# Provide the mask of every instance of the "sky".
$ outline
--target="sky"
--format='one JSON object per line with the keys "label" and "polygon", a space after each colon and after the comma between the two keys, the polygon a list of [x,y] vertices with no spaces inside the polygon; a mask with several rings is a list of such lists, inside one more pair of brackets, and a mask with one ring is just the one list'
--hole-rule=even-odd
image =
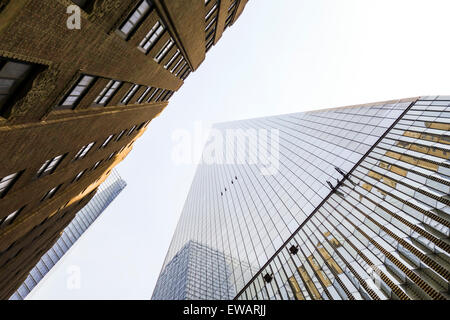
{"label": "sky", "polygon": [[[177,146],[176,133],[187,132],[194,136],[200,127],[205,136],[213,123],[395,99],[428,95],[450,95],[450,42],[448,38],[448,16],[450,5],[449,0],[280,0],[250,0],[241,16],[232,27],[226,30],[218,44],[207,53],[206,59],[196,72],[192,73],[161,115],[152,121],[146,132],[135,144],[133,152],[116,168],[129,185],[85,233],[27,298],[32,299],[150,299],[191,184],[201,152],[201,143],[192,146],[192,160],[188,165],[174,162],[173,152]],[[76,267],[79,286],[67,285]]]}

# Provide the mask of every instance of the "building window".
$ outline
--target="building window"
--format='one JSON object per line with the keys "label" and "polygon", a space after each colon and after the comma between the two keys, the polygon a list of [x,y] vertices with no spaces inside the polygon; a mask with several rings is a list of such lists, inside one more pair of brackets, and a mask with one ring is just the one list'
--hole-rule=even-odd
{"label": "building window", "polygon": [[87,145],[83,146],[76,155],[74,159],[75,160],[81,159],[84,158],[89,151],[95,143],[96,142],[92,142]]}
{"label": "building window", "polygon": [[164,25],[161,21],[157,21],[150,31],[148,33],[144,38],[139,45],[139,48],[143,50],[146,53],[148,53],[152,47],[157,41],[162,34],[165,29]]}
{"label": "building window", "polygon": [[147,87],[146,89],[140,97],[138,98],[137,103],[141,103],[145,97],[152,88],[153,87]]}
{"label": "building window", "polygon": [[82,170],[84,171],[79,172],[76,176],[72,182],[76,182],[81,179],[81,178],[84,174],[86,170]]}
{"label": "building window", "polygon": [[207,21],[215,11],[217,8],[217,3],[215,4],[214,5],[207,14],[205,18],[205,21]]}
{"label": "building window", "polygon": [[182,59],[180,59],[170,71],[172,73],[175,71],[182,62],[185,62],[183,57]]}
{"label": "building window", "polygon": [[163,95],[166,91],[167,90],[161,90],[159,94],[156,96],[155,101],[155,102],[159,102],[159,100]]}
{"label": "building window", "polygon": [[162,100],[164,101],[168,101],[170,99],[174,92],[169,90],[165,96]]}
{"label": "building window", "polygon": [[135,129],[139,131],[140,129],[141,131],[142,127],[143,129],[146,124],[146,122],[144,122],[142,123]]}
{"label": "building window", "polygon": [[153,5],[150,0],[145,0],[140,2],[138,6],[121,26],[118,30],[118,33],[124,37],[124,38],[128,38],[131,34],[143,20],[145,16],[149,13]]}
{"label": "building window", "polygon": [[169,101],[172,96],[173,96],[174,92],[173,91],[171,92],[170,93],[166,98],[165,97],[166,101]]}
{"label": "building window", "polygon": [[81,8],[85,11],[86,11],[90,13],[92,11],[95,0],[72,0],[72,2],[79,6]]}
{"label": "building window", "polygon": [[100,164],[101,164],[102,160],[98,161],[94,164],[94,165],[92,169],[92,170],[96,170]]}
{"label": "building window", "polygon": [[114,94],[118,89],[121,84],[121,81],[111,80],[110,80],[103,90],[100,93],[94,101],[94,103],[105,106],[113,96]]}
{"label": "building window", "polygon": [[44,163],[40,168],[37,173],[38,178],[39,177],[53,173],[56,169],[63,159],[65,155],[60,155],[56,157],[55,157],[44,162]]}
{"label": "building window", "polygon": [[140,85],[138,85],[134,84],[130,89],[121,102],[124,104],[127,104],[134,95],[136,92],[140,87]]}
{"label": "building window", "polygon": [[217,18],[216,17],[212,19],[205,28],[205,32],[207,32],[210,27],[216,22]]}
{"label": "building window", "polygon": [[96,78],[92,76],[86,75],[81,75],[77,82],[70,91],[65,97],[62,102],[58,107],[58,109],[73,109],[78,104],[81,99],[87,92],[94,82]]}
{"label": "building window", "polygon": [[147,100],[147,102],[149,102],[153,101],[153,97],[155,97],[155,95],[162,89],[158,89],[154,90],[152,94],[151,94]]}
{"label": "building window", "polygon": [[108,156],[107,161],[111,160],[113,158],[116,153],[117,152],[112,152],[114,153],[111,153],[109,157]]}
{"label": "building window", "polygon": [[120,140],[126,131],[127,130],[122,130],[118,135],[116,139],[116,142]]}
{"label": "building window", "polygon": [[19,173],[14,173],[0,179],[0,199],[4,197],[9,190],[11,189],[14,184],[18,179],[20,175]]}
{"label": "building window", "polygon": [[175,60],[176,59],[179,57],[180,51],[178,48],[176,51],[166,64],[164,66],[165,69],[168,69],[172,64]]}
{"label": "building window", "polygon": [[11,213],[6,217],[2,219],[0,219],[0,228],[11,224],[15,221],[24,208],[23,206],[22,208],[15,211]]}
{"label": "building window", "polygon": [[136,128],[136,125],[132,127],[129,131],[127,135],[128,135],[128,136],[132,134]]}
{"label": "building window", "polygon": [[58,186],[53,188],[46,193],[42,199],[41,202],[52,198],[61,186],[61,185]]}
{"label": "building window", "polygon": [[174,44],[174,41],[171,37],[164,45],[155,57],[154,60],[159,63],[165,56],[170,49],[171,49]]}
{"label": "building window", "polygon": [[100,148],[105,148],[109,143],[112,139],[113,137],[113,135],[109,135],[111,136],[108,136],[101,146]]}
{"label": "building window", "polygon": [[183,74],[181,77],[182,80],[184,80],[189,76],[191,72],[190,68],[188,68]]}
{"label": "building window", "polygon": [[177,76],[182,72],[185,67],[186,67],[187,63],[185,60],[184,63],[182,65],[175,74],[175,76]]}
{"label": "building window", "polygon": [[19,92],[26,84],[30,84],[36,75],[36,70],[37,66],[27,63],[20,62],[2,58],[0,58],[0,108],[2,114],[8,112],[8,105],[12,106],[13,104],[20,96]]}

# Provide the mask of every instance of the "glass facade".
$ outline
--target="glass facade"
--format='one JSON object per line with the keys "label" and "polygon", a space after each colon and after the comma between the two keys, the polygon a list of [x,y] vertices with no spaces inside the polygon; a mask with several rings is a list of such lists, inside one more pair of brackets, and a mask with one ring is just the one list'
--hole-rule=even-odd
{"label": "glass facade", "polygon": [[[234,296],[240,299],[329,299],[447,298],[449,278],[449,197],[448,127],[450,122],[449,103],[447,97],[427,97],[417,100],[413,99],[254,119],[216,125],[211,140],[221,140],[221,148],[242,154],[244,161],[215,161],[199,165],[153,295],[153,299],[228,299]],[[186,267],[177,266],[190,258],[179,259],[181,254],[190,255],[185,249],[191,242],[218,254],[222,259],[213,258],[214,254],[206,254],[195,268],[207,270],[194,281],[200,285],[190,286]],[[203,160],[210,152],[208,143],[204,149]],[[246,139],[230,139],[233,134]],[[277,170],[267,170],[269,164]]]}
{"label": "glass facade", "polygon": [[88,204],[79,211],[71,222],[64,230],[61,236],[49,251],[45,253],[37,264],[30,272],[29,276],[14,294],[10,298],[10,300],[21,300],[25,298],[72,246],[109,205],[126,186],[126,182],[118,174],[117,170],[113,169],[108,177],[99,187],[94,197],[90,200]]}
{"label": "glass facade", "polygon": [[283,245],[237,296],[241,299],[436,299],[449,300],[450,262],[449,252],[450,205],[450,97],[425,97],[415,103],[374,147],[317,209]]}

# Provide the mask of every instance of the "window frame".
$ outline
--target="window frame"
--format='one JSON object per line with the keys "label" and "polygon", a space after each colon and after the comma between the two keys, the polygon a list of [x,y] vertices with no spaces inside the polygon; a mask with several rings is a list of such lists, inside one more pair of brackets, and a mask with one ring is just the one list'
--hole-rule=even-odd
{"label": "window frame", "polygon": [[[19,209],[11,213],[2,219],[0,219],[0,229],[12,224],[18,217],[22,212],[24,210],[25,206],[24,206]],[[13,216],[12,217],[12,218],[9,217]]]}
{"label": "window frame", "polygon": [[[12,188],[18,180],[20,177],[23,171],[19,171],[21,172],[16,172],[5,176],[0,179],[0,185],[5,182],[8,181],[10,182],[4,185],[6,186],[4,187],[1,189],[0,190],[0,199],[4,198]],[[7,178],[9,178],[10,179],[5,180]],[[13,176],[10,178],[9,177]]]}
{"label": "window frame", "polygon": [[52,158],[45,161],[41,166],[37,172],[36,176],[39,178],[48,175],[52,174],[59,166],[64,159],[66,157],[67,153],[65,153]]}
{"label": "window frame", "polygon": [[[122,38],[125,40],[129,40],[142,24],[148,16],[152,13],[155,8],[155,6],[153,2],[149,0],[141,0],[143,1],[139,2],[129,14],[122,24],[116,29],[116,33]],[[133,16],[138,10],[142,3],[143,3],[145,2],[149,5],[149,9],[140,16],[136,23],[131,23],[130,20]],[[128,33],[124,33],[121,29],[129,22],[133,25],[129,32]]]}
{"label": "window frame", "polygon": [[[138,49],[144,53],[144,54],[148,54],[163,35],[167,28],[161,19],[158,19],[156,23],[154,25],[141,41],[138,46]],[[156,34],[156,37],[152,40],[151,40],[155,34]],[[145,48],[146,44],[149,44],[148,48]],[[162,27],[161,31],[157,31],[161,29],[159,28]]]}
{"label": "window frame", "polygon": [[[73,161],[79,160],[85,158],[87,155],[92,149],[95,144],[95,142],[91,142],[83,146],[82,147],[77,153],[75,156]],[[86,150],[87,148],[87,152]]]}
{"label": "window frame", "polygon": [[[76,108],[87,93],[92,87],[96,82],[98,79],[98,77],[92,75],[84,74],[80,74],[77,79],[77,80],[65,94],[58,104],[55,109],[60,110],[64,110],[68,109],[72,110]],[[72,104],[68,105],[63,105],[70,96],[75,96],[71,94],[79,87],[83,87],[84,88],[77,97]],[[86,76],[92,78],[88,84],[86,85],[80,85],[80,84]]]}
{"label": "window frame", "polygon": [[[106,107],[111,100],[119,90],[123,84],[123,82],[119,80],[117,80],[111,79],[102,90],[94,100],[94,105],[97,106],[101,106]],[[105,102],[103,100],[106,98]]]}
{"label": "window frame", "polygon": [[45,70],[48,67],[46,66],[35,63],[13,59],[6,57],[0,56],[0,73],[5,70],[3,69],[8,63],[12,63],[24,65],[29,68],[24,72],[18,76],[14,76],[0,78],[1,79],[10,80],[14,81],[9,89],[8,87],[8,93],[2,94],[5,98],[0,104],[0,115],[7,118],[11,110],[15,103],[23,97],[26,96],[32,87],[33,82],[36,78],[38,74]]}
{"label": "window frame", "polygon": [[61,188],[62,184],[59,185],[51,189],[45,194],[41,200],[41,202],[48,200],[53,198],[60,188]]}

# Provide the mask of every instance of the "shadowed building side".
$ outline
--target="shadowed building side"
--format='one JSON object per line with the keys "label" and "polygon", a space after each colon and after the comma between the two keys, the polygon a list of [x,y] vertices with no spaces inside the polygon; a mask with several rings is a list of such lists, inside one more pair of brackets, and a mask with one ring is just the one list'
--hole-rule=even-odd
{"label": "shadowed building side", "polygon": [[[91,198],[100,180],[106,178],[111,169],[128,154],[134,142],[146,129],[150,122],[164,110],[173,94],[181,87],[189,75],[201,65],[206,53],[205,36],[207,5],[204,0],[39,0],[1,0],[0,5],[0,240],[0,298],[8,298],[26,278],[30,270],[53,244],[73,217]],[[76,3],[80,9],[80,29],[68,28],[68,21],[76,12],[67,9]],[[246,2],[238,1],[238,8],[242,9]]]}

